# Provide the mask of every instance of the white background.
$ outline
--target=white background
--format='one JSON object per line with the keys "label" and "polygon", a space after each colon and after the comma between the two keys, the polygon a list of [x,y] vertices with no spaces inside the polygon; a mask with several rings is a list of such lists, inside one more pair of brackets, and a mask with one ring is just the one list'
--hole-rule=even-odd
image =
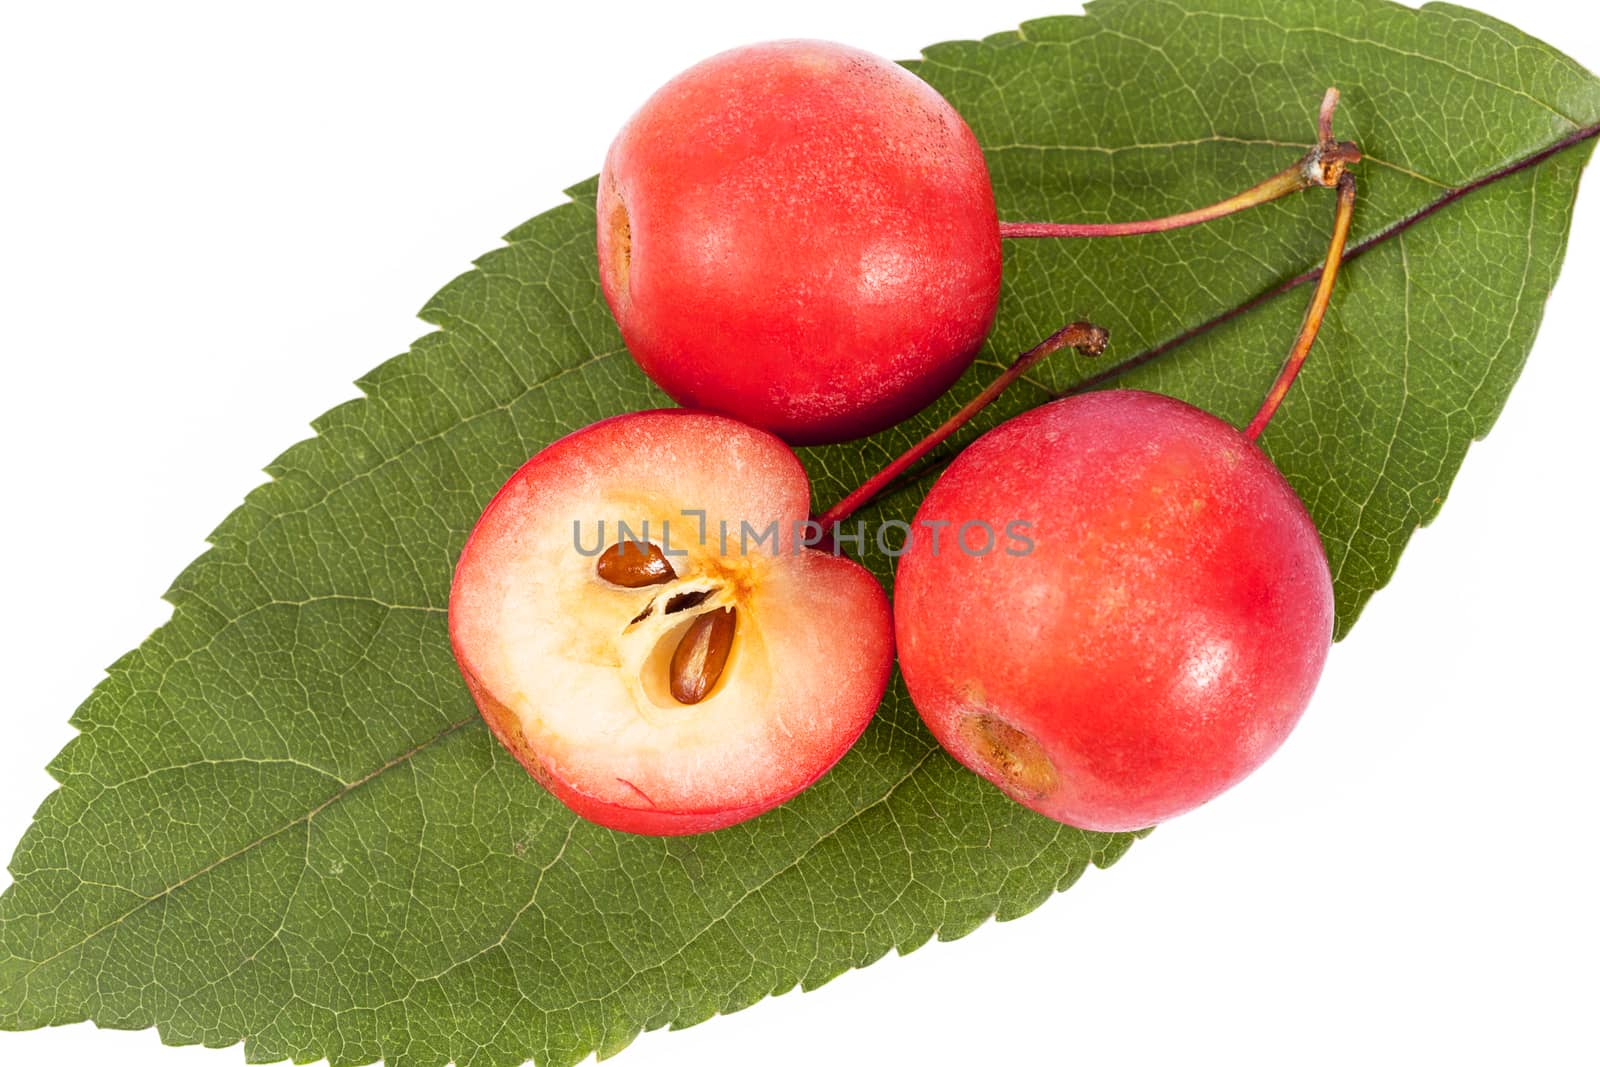
{"label": "white background", "polygon": [[[562,187],[595,171],[615,129],[652,88],[686,65],[724,47],[775,36],[830,36],[899,58],[932,41],[985,34],[1071,5],[1053,0],[886,4],[808,0],[800,5],[540,4],[363,9],[330,5],[7,5],[0,17],[0,380],[7,610],[0,614],[0,670],[7,692],[0,757],[0,852],[8,853],[53,784],[42,768],[72,734],[66,719],[110,663],[168,615],[158,595],[311,417],[356,394],[348,382],[422,333],[414,309],[514,224],[559,202]],[[681,1033],[643,1035],[623,1064],[1086,1063],[1595,1063],[1600,877],[1594,838],[1600,746],[1594,415],[1600,372],[1593,316],[1600,283],[1600,189],[1583,190],[1567,261],[1529,365],[1492,437],[1473,448],[1439,522],[1418,534],[1396,577],[1333,657],[1309,714],[1289,744],[1254,778],[1021,920],[845,975],[816,993],[788,995]],[[237,1065],[241,1050],[163,1049],[154,1032],[104,1033],[86,1027],[0,1037],[4,1062]],[[1600,70],[1600,26],[1587,3],[1480,2]]]}

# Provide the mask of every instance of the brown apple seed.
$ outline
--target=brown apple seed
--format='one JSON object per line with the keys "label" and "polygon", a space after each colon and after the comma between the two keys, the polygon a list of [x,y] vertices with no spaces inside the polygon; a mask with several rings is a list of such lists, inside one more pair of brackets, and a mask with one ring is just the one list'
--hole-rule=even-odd
{"label": "brown apple seed", "polygon": [[733,642],[736,626],[736,611],[733,607],[708,611],[694,620],[681,638],[671,658],[669,679],[672,695],[679,703],[692,705],[701,702],[714,687],[722,674]]}
{"label": "brown apple seed", "polygon": [[607,548],[597,560],[596,571],[599,577],[611,584],[627,588],[639,588],[673,581],[678,575],[657,545],[626,540]]}

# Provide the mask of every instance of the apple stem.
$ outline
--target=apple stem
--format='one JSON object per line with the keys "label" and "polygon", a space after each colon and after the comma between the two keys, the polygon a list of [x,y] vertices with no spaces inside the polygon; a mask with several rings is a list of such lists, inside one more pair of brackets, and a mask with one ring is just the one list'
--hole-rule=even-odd
{"label": "apple stem", "polygon": [[1063,237],[1068,238],[1116,237],[1164,232],[1213,220],[1272,201],[1307,188],[1336,186],[1347,165],[1360,161],[1361,153],[1357,144],[1333,140],[1332,118],[1339,99],[1338,89],[1328,88],[1317,114],[1319,142],[1292,165],[1247,190],[1209,206],[1156,219],[1115,223],[1074,223],[1000,222],[1000,236],[1015,238]]}
{"label": "apple stem", "polygon": [[1356,192],[1354,176],[1345,172],[1338,181],[1337,209],[1332,236],[1320,278],[1306,311],[1294,343],[1280,373],[1244,433],[1252,441],[1257,440],[1278,409],[1302,367],[1319,331],[1332,295],[1351,225]]}
{"label": "apple stem", "polygon": [[1333,115],[1340,98],[1339,90],[1335,87],[1329,87],[1325,92],[1323,99],[1319,107],[1317,127],[1318,131],[1319,143],[1325,145],[1333,143],[1332,126]]}
{"label": "apple stem", "polygon": [[1087,356],[1099,356],[1104,350],[1110,336],[1105,329],[1091,323],[1079,321],[1068,324],[1017,357],[1003,372],[980,393],[920,441],[822,514],[817,521],[824,531],[831,531],[835,523],[841,522],[877,495],[909,468],[969,422],[975,416],[996,399],[1015,381],[1046,356],[1065,347],[1070,347]]}

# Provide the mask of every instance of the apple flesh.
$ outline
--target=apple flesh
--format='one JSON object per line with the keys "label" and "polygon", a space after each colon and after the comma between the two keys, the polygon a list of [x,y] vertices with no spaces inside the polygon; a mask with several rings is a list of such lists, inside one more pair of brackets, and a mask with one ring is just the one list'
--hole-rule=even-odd
{"label": "apple flesh", "polygon": [[[581,817],[612,829],[651,834],[684,834],[716,829],[751,818],[794,796],[826,772],[861,734],[881,700],[893,661],[892,620],[884,589],[859,563],[806,546],[792,532],[809,514],[809,481],[794,452],[771,434],[710,413],[651,410],[601,421],[549,445],[517,471],[488,506],[469,538],[456,569],[448,613],[453,650],[473,696],[493,733],[536,779]],[[776,523],[778,539],[740,538],[744,523],[758,535]]]}
{"label": "apple flesh", "polygon": [[900,421],[941,395],[969,365],[992,325],[1003,267],[998,222],[986,165],[975,137],[960,116],[932,87],[895,63],[846,46],[816,41],[781,41],[735,49],[702,62],[667,83],[626,123],[609,150],[599,179],[597,241],[601,286],[629,350],[647,375],[680,404],[726,413],[797,443],[827,443],[861,437]]}
{"label": "apple flesh", "polygon": [[[948,467],[922,503],[896,574],[894,612],[901,668],[915,706],[948,752],[1025,805],[1065,824],[1106,831],[1139,829],[1190,810],[1238,782],[1280,746],[1309,702],[1331,642],[1334,604],[1330,574],[1319,536],[1302,503],[1269,458],[1236,428],[1169,396],[1126,390],[1069,397],[1016,417],[977,440]],[[981,521],[998,532],[1014,521],[1027,522],[1025,541],[1004,537],[985,555],[983,527],[962,525]]]}

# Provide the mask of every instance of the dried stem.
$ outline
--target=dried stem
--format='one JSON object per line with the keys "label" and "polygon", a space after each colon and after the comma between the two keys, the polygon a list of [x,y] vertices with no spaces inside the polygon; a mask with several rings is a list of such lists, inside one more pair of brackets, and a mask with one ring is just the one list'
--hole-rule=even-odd
{"label": "dried stem", "polygon": [[1069,346],[1087,356],[1099,356],[1108,342],[1107,330],[1087,322],[1072,322],[1016,358],[1009,367],[978,395],[915,445],[825,512],[817,521],[824,531],[831,531],[834,524],[847,518],[875,496],[913,465],[965,425],[1027,371],[1047,355]]}
{"label": "dried stem", "polygon": [[[1457,201],[1477,191],[1535,166],[1569,149],[1600,137],[1600,122],[1574,131],[1555,143],[1460,186],[1450,189],[1439,198],[1350,247],[1342,259],[1349,262],[1395,238]],[[1059,394],[1056,398],[1090,391],[1119,378],[1140,367],[1160,359],[1179,347],[1267,303],[1286,292],[1319,279],[1323,270],[1320,265],[1273,286],[1152,347],[1123,360],[1079,381]]]}
{"label": "dried stem", "polygon": [[1026,238],[1049,237],[1083,238],[1128,236],[1169,231],[1217,219],[1313,187],[1336,187],[1346,167],[1362,158],[1360,150],[1354,143],[1335,141],[1332,134],[1332,118],[1339,99],[1338,89],[1329,88],[1320,106],[1317,123],[1319,143],[1292,165],[1247,190],[1209,206],[1156,219],[1117,223],[1072,223],[1000,222],[1001,237]]}
{"label": "dried stem", "polygon": [[1275,414],[1302,367],[1319,331],[1332,295],[1352,221],[1356,189],[1353,175],[1345,173],[1338,182],[1337,208],[1332,236],[1318,285],[1308,306],[1295,341],[1280,373],[1251,422],[1244,432],[1253,441],[1257,439]]}

